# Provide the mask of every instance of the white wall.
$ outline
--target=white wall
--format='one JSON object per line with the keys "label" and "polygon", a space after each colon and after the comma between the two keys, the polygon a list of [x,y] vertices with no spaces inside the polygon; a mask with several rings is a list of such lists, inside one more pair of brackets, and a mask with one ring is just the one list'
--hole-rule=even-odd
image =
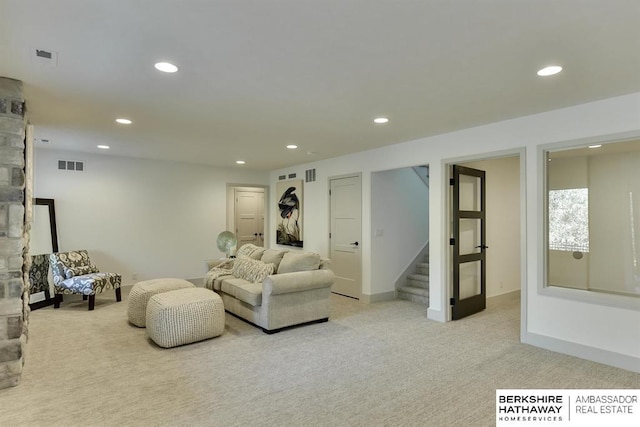
{"label": "white wall", "polygon": [[486,296],[490,297],[516,291],[521,289],[521,264],[520,249],[521,245],[520,230],[521,225],[520,216],[520,158],[515,156],[465,163],[464,166],[486,171],[486,245],[490,247],[486,251]]}
{"label": "white wall", "polygon": [[[160,277],[201,278],[206,271],[204,260],[223,256],[216,247],[216,236],[226,229],[226,206],[227,182],[261,185],[267,184],[267,173],[246,171],[240,168],[220,169],[198,165],[39,149],[35,154],[34,197],[53,198],[55,202],[60,251],[87,249],[93,261],[101,270],[122,273],[124,283]],[[85,161],[85,172],[57,170],[58,159]],[[137,272],[137,280],[132,279]]]}
{"label": "white wall", "polygon": [[613,292],[640,294],[640,152],[589,156],[589,195],[590,249],[589,288]]}
{"label": "white wall", "polygon": [[[274,171],[270,175],[271,185],[274,189],[278,175],[295,172],[303,176],[304,170],[314,166],[317,170],[317,182],[305,186],[305,248],[327,255],[328,241],[328,177],[337,175],[362,172],[363,237],[371,236],[371,172],[424,164],[430,164],[430,297],[429,318],[444,321],[448,316],[447,267],[448,236],[446,236],[445,196],[448,186],[446,164],[494,156],[500,153],[518,153],[524,146],[526,155],[524,196],[526,204],[526,227],[522,232],[526,237],[526,288],[522,288],[525,314],[522,337],[523,341],[570,353],[576,353],[585,348],[594,349],[592,358],[614,358],[620,355],[623,361],[640,360],[640,311],[584,302],[545,294],[539,287],[543,280],[542,262],[544,253],[541,240],[542,212],[542,158],[539,154],[542,147],[569,141],[627,133],[640,134],[640,93],[618,97],[422,139],[373,150]],[[371,239],[363,238],[363,293],[372,294],[372,277],[381,273],[385,266],[371,263]],[[270,209],[271,213],[270,228],[275,229],[273,217],[275,202],[271,196]]]}
{"label": "white wall", "polygon": [[[371,179],[371,246],[371,264],[376,265],[383,265],[387,267],[371,278],[371,294],[375,294],[395,291],[395,283],[398,278],[412,262],[428,241],[429,207],[428,188],[411,167],[373,173]],[[376,235],[377,231],[383,232],[381,236]]]}

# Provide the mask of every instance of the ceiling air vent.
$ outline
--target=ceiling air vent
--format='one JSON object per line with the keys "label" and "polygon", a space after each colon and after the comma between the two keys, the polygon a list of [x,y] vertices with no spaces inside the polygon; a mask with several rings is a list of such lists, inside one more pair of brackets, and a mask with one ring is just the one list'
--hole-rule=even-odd
{"label": "ceiling air vent", "polygon": [[310,169],[305,171],[305,182],[315,182],[316,180],[316,169],[314,168],[315,169]]}
{"label": "ceiling air vent", "polygon": [[80,171],[84,171],[84,162],[78,161],[74,161],[58,160],[58,168],[59,170]]}

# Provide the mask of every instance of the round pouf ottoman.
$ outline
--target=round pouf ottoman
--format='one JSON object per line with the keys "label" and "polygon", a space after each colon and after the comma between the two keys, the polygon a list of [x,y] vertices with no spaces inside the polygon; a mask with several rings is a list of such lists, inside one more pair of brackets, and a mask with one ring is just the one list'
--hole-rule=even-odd
{"label": "round pouf ottoman", "polygon": [[153,295],[174,290],[190,288],[194,288],[195,285],[183,279],[173,278],[158,278],[139,282],[132,287],[128,301],[128,319],[131,324],[140,327],[145,327],[146,323],[146,312],[148,301]]}
{"label": "round pouf ottoman", "polygon": [[191,343],[219,336],[224,332],[225,324],[225,318],[224,305],[220,296],[208,289],[202,288],[192,288],[171,291],[157,294],[151,297],[148,303],[146,317],[147,330],[150,338],[161,347],[168,348]]}

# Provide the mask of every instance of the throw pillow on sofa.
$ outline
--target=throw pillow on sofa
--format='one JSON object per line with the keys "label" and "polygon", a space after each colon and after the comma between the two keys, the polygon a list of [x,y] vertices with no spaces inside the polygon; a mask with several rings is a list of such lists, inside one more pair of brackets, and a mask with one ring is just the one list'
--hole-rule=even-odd
{"label": "throw pillow on sofa", "polygon": [[262,251],[264,251],[264,248],[258,246],[251,243],[246,243],[241,246],[237,249],[236,254],[235,254],[237,258],[246,257],[250,257],[254,259],[260,259],[257,257],[252,256],[255,252]]}
{"label": "throw pillow on sofa", "polygon": [[232,272],[234,276],[255,283],[260,283],[269,275],[275,273],[275,265],[271,263],[265,263],[261,261],[251,259],[249,258],[243,257],[235,260],[233,266]]}
{"label": "throw pillow on sofa", "polygon": [[262,262],[269,263],[273,263],[275,266],[275,271],[277,271],[280,263],[283,258],[284,254],[288,252],[287,250],[272,249],[268,249],[264,251],[262,258],[261,257]]}
{"label": "throw pillow on sofa", "polygon": [[256,260],[261,260],[262,257],[266,249],[261,247],[252,252],[249,256],[249,258]]}
{"label": "throw pillow on sofa", "polygon": [[301,271],[310,271],[317,270],[320,265],[320,255],[315,253],[305,252],[295,253],[297,252],[286,252],[284,255],[282,260],[279,265],[277,272],[278,274]]}

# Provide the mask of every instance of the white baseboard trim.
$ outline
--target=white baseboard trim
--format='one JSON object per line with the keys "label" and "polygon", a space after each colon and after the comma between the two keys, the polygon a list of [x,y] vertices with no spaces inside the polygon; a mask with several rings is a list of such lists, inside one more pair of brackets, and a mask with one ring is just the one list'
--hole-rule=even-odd
{"label": "white baseboard trim", "polygon": [[486,298],[487,306],[494,304],[500,304],[507,301],[511,300],[515,298],[520,298],[521,294],[521,290],[517,290],[509,291],[508,292],[492,296]]}
{"label": "white baseboard trim", "polygon": [[600,363],[635,372],[640,373],[640,358],[613,352],[572,342],[562,340],[529,332],[528,332],[524,343],[557,352]]}
{"label": "white baseboard trim", "polygon": [[436,310],[428,307],[427,312],[427,319],[437,321],[442,323],[446,323],[446,319],[445,312],[441,310]]}
{"label": "white baseboard trim", "polygon": [[396,291],[390,291],[381,293],[373,294],[361,294],[360,301],[367,304],[379,302],[395,300],[396,298]]}

